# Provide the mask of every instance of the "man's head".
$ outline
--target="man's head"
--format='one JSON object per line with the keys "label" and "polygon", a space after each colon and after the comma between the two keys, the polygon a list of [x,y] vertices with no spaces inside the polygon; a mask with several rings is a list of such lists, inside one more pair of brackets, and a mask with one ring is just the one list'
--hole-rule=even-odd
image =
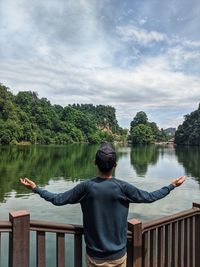
{"label": "man's head", "polygon": [[95,162],[101,172],[106,173],[112,170],[113,167],[116,167],[116,153],[114,148],[111,143],[107,142],[103,142],[97,151],[96,154]]}

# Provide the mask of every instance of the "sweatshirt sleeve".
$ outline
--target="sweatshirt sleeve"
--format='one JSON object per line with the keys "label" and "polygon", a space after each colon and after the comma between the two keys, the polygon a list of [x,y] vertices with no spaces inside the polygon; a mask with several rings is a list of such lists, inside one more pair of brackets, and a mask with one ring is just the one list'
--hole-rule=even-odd
{"label": "sweatshirt sleeve", "polygon": [[127,198],[130,203],[151,203],[158,200],[163,198],[169,194],[171,190],[175,189],[173,188],[175,187],[171,184],[160,189],[152,192],[149,192],[139,189],[136,187],[128,183],[125,183],[124,190],[124,192]]}
{"label": "sweatshirt sleeve", "polygon": [[85,182],[81,182],[81,183],[77,185],[73,188],[63,193],[53,193],[46,190],[44,190],[38,187],[37,187],[32,191],[40,195],[40,197],[46,199],[44,200],[48,201],[57,206],[61,206],[62,205],[79,203],[83,199],[87,192],[86,191],[86,184]]}

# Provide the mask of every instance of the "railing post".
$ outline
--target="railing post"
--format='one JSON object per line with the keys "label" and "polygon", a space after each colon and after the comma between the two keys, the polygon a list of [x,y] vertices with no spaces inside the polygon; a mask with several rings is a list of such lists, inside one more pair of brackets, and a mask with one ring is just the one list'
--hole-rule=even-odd
{"label": "railing post", "polygon": [[195,262],[194,266],[197,267],[199,266],[200,260],[200,252],[199,254],[200,248],[200,203],[193,203],[193,208],[197,208],[199,209],[199,213],[195,218]]}
{"label": "railing post", "polygon": [[142,267],[142,224],[139,220],[133,219],[128,221],[128,230],[132,232],[132,267]]}
{"label": "railing post", "polygon": [[200,203],[197,203],[193,202],[193,208],[199,208],[200,210]]}
{"label": "railing post", "polygon": [[30,215],[27,211],[23,210],[19,211],[17,211],[9,213],[9,219],[12,224],[12,231],[9,235],[9,267],[28,267],[29,265],[29,235],[30,219]]}

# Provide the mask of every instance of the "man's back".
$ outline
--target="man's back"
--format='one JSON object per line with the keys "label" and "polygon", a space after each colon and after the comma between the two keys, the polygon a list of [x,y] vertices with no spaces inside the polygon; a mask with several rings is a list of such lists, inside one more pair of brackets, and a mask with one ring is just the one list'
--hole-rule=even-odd
{"label": "man's back", "polygon": [[121,257],[125,254],[126,248],[127,221],[129,202],[123,191],[123,186],[122,181],[118,180],[114,178],[110,179],[105,179],[98,177],[87,182],[86,188],[87,192],[81,201],[81,205],[83,213],[83,219],[85,239],[87,246],[87,252],[91,257],[96,258],[102,258],[117,259]]}

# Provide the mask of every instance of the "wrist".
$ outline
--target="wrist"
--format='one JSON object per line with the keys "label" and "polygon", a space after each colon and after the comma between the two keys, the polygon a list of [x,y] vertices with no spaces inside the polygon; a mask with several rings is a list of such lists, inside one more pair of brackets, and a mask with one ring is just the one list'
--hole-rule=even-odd
{"label": "wrist", "polygon": [[35,192],[36,192],[36,191],[38,187],[39,186],[36,186],[32,188],[32,191]]}
{"label": "wrist", "polygon": [[174,189],[176,187],[172,182],[168,187],[170,191]]}

